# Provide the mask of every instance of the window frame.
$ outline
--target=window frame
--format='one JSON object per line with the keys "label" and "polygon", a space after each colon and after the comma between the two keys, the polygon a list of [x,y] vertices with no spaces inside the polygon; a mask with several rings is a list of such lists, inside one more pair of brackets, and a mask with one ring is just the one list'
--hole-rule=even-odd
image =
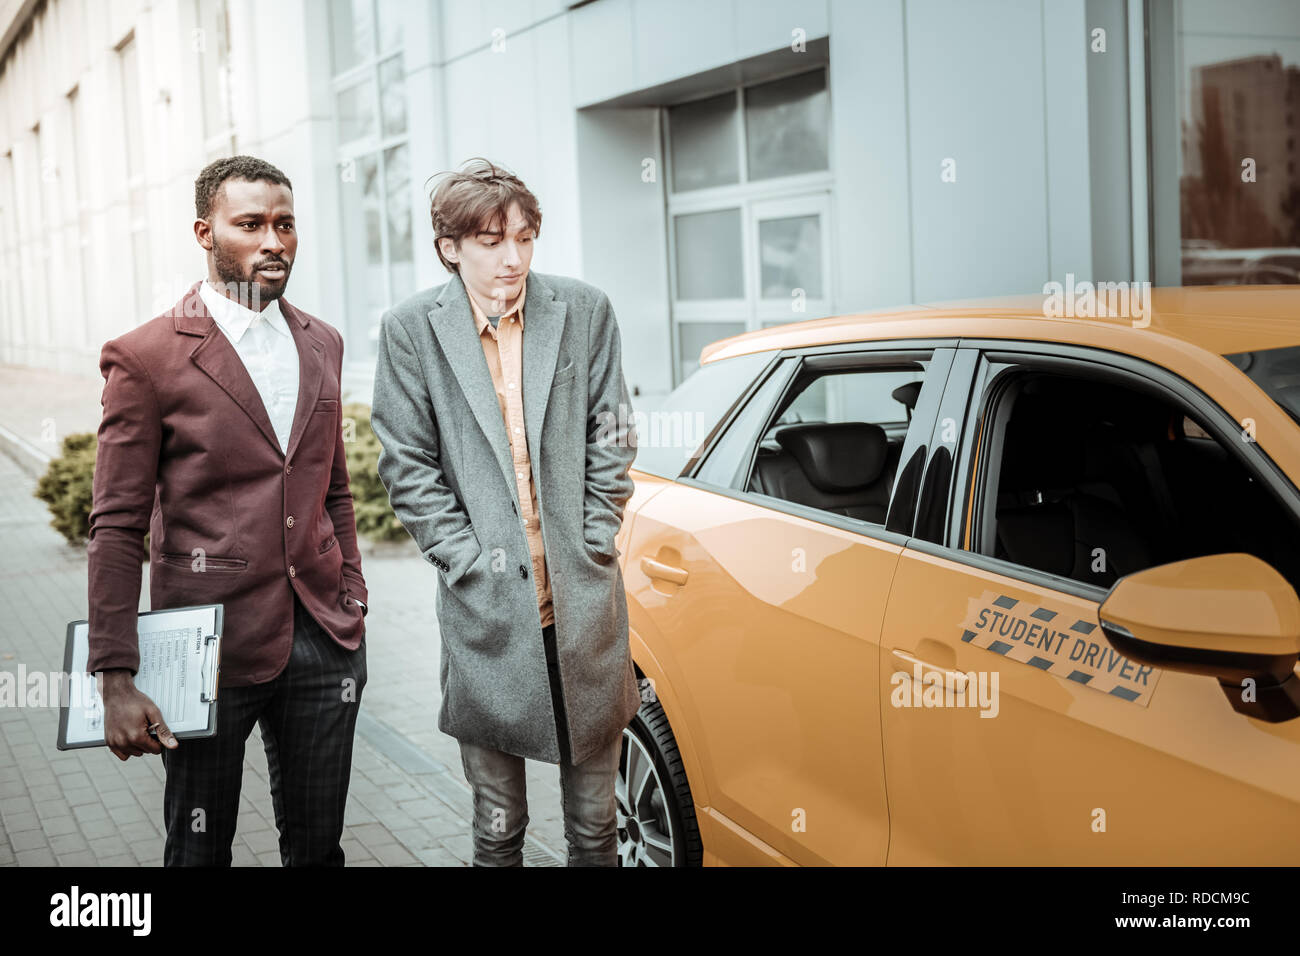
{"label": "window frame", "polygon": [[1234,458],[1300,523],[1300,489],[1257,443],[1239,442],[1240,428],[1233,417],[1195,384],[1168,369],[1142,359],[1109,350],[1052,342],[1017,340],[983,339],[962,341],[962,349],[976,353],[977,361],[967,392],[966,413],[947,494],[948,519],[943,544],[910,537],[907,548],[1017,580],[1031,586],[1049,589],[1101,603],[1111,590],[1027,567],[968,549],[975,513],[987,491],[988,473],[979,470],[989,448],[985,429],[990,400],[1002,398],[987,391],[1005,371],[1020,365],[1037,370],[1086,375],[1157,396],[1205,423],[1212,439],[1229,449]]}
{"label": "window frame", "polygon": [[742,390],[715,423],[685,463],[675,479],[679,481],[686,477],[691,476],[700,468],[704,459],[720,439],[733,420],[737,417],[751,398],[760,390],[770,374],[781,364],[783,353],[778,350],[772,350],[768,361],[757,372],[746,387]]}
{"label": "window frame", "polygon": [[[728,425],[717,432],[707,454],[702,455],[693,463],[692,476],[698,484],[711,487],[741,490],[732,485],[721,485],[703,480],[698,475],[706,469],[732,429],[739,427],[739,420],[758,402],[760,393],[775,381],[777,388],[773,401],[763,411],[761,420],[764,424],[757,434],[760,438],[770,426],[774,410],[788,393],[803,364],[800,356],[785,356],[766,367],[761,375],[756,378],[744,401],[735,407],[735,413]],[[733,475],[738,474],[743,466],[744,479],[743,484],[747,484],[753,468],[754,459],[758,445],[752,435],[747,443],[747,449],[732,467]]]}
{"label": "window frame", "polygon": [[[794,358],[781,373],[787,376],[757,435],[761,437],[771,426],[773,414],[781,407],[800,370],[808,367],[847,368],[892,364],[898,361],[915,361],[916,353],[925,353],[929,362],[920,398],[925,399],[928,394],[941,394],[946,387],[951,356],[940,353],[956,353],[958,340],[953,338],[849,342],[776,351],[773,360],[718,423],[677,481],[688,486],[861,535],[900,546],[905,545],[910,535],[888,529],[888,515],[894,512],[898,481],[891,490],[885,525],[867,522],[754,492],[699,481],[694,475],[708,458],[720,439],[768,377],[785,359]],[[935,426],[934,417],[924,415],[927,407],[938,407],[939,401],[918,401],[900,457],[900,468],[913,443],[913,435],[931,436]],[[752,472],[758,441],[750,438],[745,484]],[[938,391],[925,388],[930,382],[941,379]]]}
{"label": "window frame", "polygon": [[750,286],[746,291],[749,311],[758,328],[798,321],[798,315],[792,312],[792,298],[764,298],[762,285],[761,230],[763,223],[812,216],[818,219],[820,234],[820,269],[821,295],[814,297],[806,292],[802,303],[804,316],[819,316],[833,314],[831,284],[833,280],[830,260],[832,255],[833,210],[829,191],[790,197],[754,199],[747,205],[744,225],[751,233],[745,245],[753,259],[752,268],[748,270]]}
{"label": "window frame", "polygon": [[[681,374],[681,326],[693,323],[734,323],[742,327],[736,334],[835,313],[833,292],[838,252],[834,240],[834,150],[829,151],[826,169],[756,180],[749,179],[745,92],[748,88],[819,71],[823,71],[827,97],[832,95],[829,65],[822,63],[809,67],[801,66],[774,76],[737,83],[659,107],[657,121],[662,169],[666,171],[663,190],[669,310],[669,342],[673,388],[686,379]],[[788,303],[778,315],[773,300],[763,300],[760,295],[761,270],[758,241],[760,219],[784,218],[769,212],[788,202],[796,214],[815,214],[820,216],[823,295],[815,300],[805,299],[805,314],[791,314]],[[678,191],[675,185],[670,110],[675,106],[708,99],[733,92],[737,120],[738,182]],[[678,299],[676,216],[717,211],[737,209],[740,215],[741,298]],[[831,103],[827,137],[834,142],[834,115]]]}
{"label": "window frame", "polygon": [[[327,52],[330,77],[330,125],[333,141],[336,173],[345,167],[372,158],[377,166],[377,191],[380,222],[379,232],[383,306],[366,314],[350,317],[344,333],[350,349],[365,351],[361,361],[375,361],[382,313],[395,304],[393,273],[395,261],[392,254],[390,235],[392,228],[389,203],[389,152],[405,146],[409,164],[411,160],[410,104],[405,42],[385,48],[380,41],[378,0],[367,0],[374,49],[341,72],[335,73],[332,50],[334,25],[329,4],[325,4]],[[373,88],[368,106],[374,113],[375,128],[372,135],[343,140],[338,102],[342,91],[363,88],[368,84]],[[382,72],[385,66],[395,61],[399,67],[406,112],[406,126],[400,133],[384,133]],[[355,282],[364,283],[353,270],[366,268],[364,257],[353,264],[344,256],[342,279],[345,300],[349,310]],[[344,219],[346,200],[342,193],[348,184],[336,174],[335,183],[340,222]],[[418,264],[414,211],[407,209],[412,231],[412,265]],[[361,202],[359,224],[364,242],[365,210]]]}

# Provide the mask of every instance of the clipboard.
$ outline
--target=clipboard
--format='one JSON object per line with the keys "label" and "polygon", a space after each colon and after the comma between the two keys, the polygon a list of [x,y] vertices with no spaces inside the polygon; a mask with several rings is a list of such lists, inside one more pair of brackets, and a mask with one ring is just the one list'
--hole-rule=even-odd
{"label": "clipboard", "polygon": [[[135,686],[157,704],[165,723],[177,739],[214,737],[217,732],[217,693],[224,604],[211,604],[143,612],[138,615],[140,666],[134,677]],[[81,619],[67,624],[63,672],[68,681],[68,693],[61,695],[57,749],[66,750],[105,745],[103,722],[104,710],[95,675],[87,674],[89,622]]]}

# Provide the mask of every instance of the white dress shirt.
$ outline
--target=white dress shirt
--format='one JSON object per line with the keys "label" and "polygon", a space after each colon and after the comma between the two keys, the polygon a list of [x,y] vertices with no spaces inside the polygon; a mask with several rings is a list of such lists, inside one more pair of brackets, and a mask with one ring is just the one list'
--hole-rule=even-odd
{"label": "white dress shirt", "polygon": [[257,389],[283,452],[287,451],[299,390],[299,355],[291,332],[276,300],[272,300],[262,312],[255,312],[226,297],[205,279],[200,286],[199,293],[210,314],[234,347]]}
{"label": "white dress shirt", "polygon": [[[200,285],[199,294],[217,325],[233,345],[257,389],[283,452],[287,452],[299,391],[300,358],[292,334],[276,300],[272,300],[262,312],[255,312],[224,296],[205,279]],[[364,610],[366,605],[352,598]]]}

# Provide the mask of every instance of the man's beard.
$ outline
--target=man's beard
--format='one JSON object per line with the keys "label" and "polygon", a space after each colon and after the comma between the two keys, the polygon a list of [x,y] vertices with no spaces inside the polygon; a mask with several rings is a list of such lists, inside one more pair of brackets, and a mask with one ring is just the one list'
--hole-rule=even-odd
{"label": "man's beard", "polygon": [[293,264],[288,260],[280,259],[285,269],[285,274],[278,282],[268,283],[257,278],[256,266],[267,265],[268,260],[261,260],[250,267],[247,273],[241,272],[241,265],[238,259],[226,252],[214,236],[213,241],[214,266],[219,279],[242,305],[258,311],[262,302],[268,303],[283,296]]}

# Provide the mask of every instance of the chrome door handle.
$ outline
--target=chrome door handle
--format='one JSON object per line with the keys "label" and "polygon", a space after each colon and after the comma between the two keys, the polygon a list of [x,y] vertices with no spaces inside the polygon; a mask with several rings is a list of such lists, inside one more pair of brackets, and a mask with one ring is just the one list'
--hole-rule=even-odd
{"label": "chrome door handle", "polygon": [[[913,677],[913,668],[918,665],[922,674],[935,673],[941,675],[945,687],[951,688],[955,692],[963,692],[968,684],[968,679],[965,673],[929,663],[895,648],[892,653],[895,659],[894,664],[894,673],[904,673],[909,678]],[[910,665],[904,670],[900,665],[900,661]]]}
{"label": "chrome door handle", "polygon": [[684,569],[664,564],[647,557],[642,557],[640,563],[641,570],[650,578],[666,581],[680,586],[686,584],[688,577],[688,572]]}

